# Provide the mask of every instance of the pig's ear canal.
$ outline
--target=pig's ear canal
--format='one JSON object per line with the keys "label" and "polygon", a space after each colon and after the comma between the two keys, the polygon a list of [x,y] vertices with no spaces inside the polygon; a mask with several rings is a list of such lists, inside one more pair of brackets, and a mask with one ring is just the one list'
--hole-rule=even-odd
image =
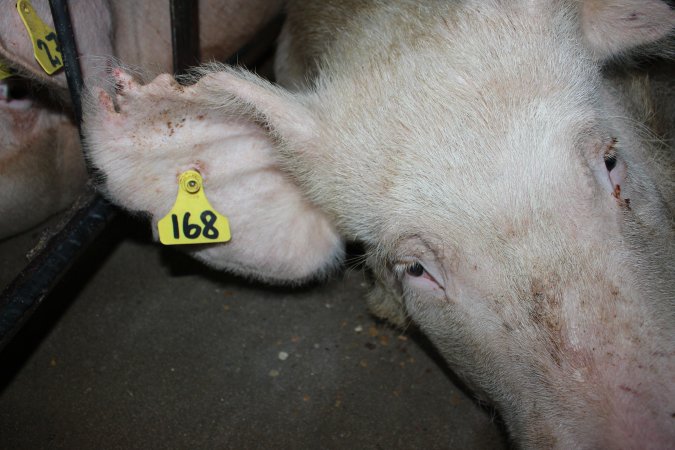
{"label": "pig's ear canal", "polygon": [[675,11],[666,2],[659,0],[583,0],[581,7],[581,21],[582,31],[587,44],[598,60],[605,60],[622,54],[636,47],[654,43],[666,37],[673,32],[675,25]]}

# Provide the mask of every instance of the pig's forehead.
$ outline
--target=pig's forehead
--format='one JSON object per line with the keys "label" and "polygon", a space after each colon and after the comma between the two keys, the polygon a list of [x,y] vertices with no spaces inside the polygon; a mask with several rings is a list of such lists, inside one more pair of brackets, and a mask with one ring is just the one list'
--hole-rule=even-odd
{"label": "pig's forehead", "polygon": [[[479,8],[467,1],[468,6],[453,6],[459,10],[454,18],[434,17],[428,29],[420,30],[408,36],[403,32],[378,46],[361,43],[365,50],[353,59],[334,58],[339,62],[324,72],[326,78],[317,81],[316,109],[326,118],[325,123],[336,131],[338,136],[376,146],[378,152],[399,151],[406,145],[421,152],[428,147],[442,147],[454,150],[499,147],[509,138],[523,138],[519,145],[533,145],[526,140],[541,140],[546,128],[563,129],[566,123],[593,119],[600,82],[597,66],[582,47],[578,30],[569,14],[555,14],[556,7],[567,3],[557,2],[542,9],[517,6],[517,2],[501,2],[499,8],[487,2]],[[544,3],[535,1],[523,4],[540,5]],[[464,162],[472,154],[464,152]]]}
{"label": "pig's forehead", "polygon": [[[467,223],[486,228],[501,220],[516,222],[541,206],[544,211],[560,203],[561,191],[582,167],[583,159],[576,144],[603,110],[598,97],[601,86],[597,66],[583,47],[570,2],[531,2],[535,11],[514,2],[466,2],[472,6],[454,16],[440,17],[424,30],[416,29],[409,45],[404,30],[390,42],[370,47],[366,40],[339,44],[364,49],[351,60],[333,58],[340,63],[326,71],[326,78],[318,80],[314,106],[321,118],[324,144],[342,157],[350,180],[357,182],[363,200],[353,199],[349,212],[359,216],[363,230],[410,227],[433,229],[442,223],[471,231]],[[451,235],[464,239],[462,232]]]}
{"label": "pig's forehead", "polygon": [[[488,245],[491,239],[539,227],[554,226],[555,218],[581,207],[585,198],[593,198],[595,186],[585,155],[586,136],[592,129],[585,126],[593,122],[582,117],[575,119],[570,117],[542,123],[535,117],[497,133],[478,127],[469,131],[465,127],[456,135],[439,134],[435,136],[396,142],[370,154],[371,159],[363,167],[371,167],[362,177],[363,199],[377,199],[360,210],[370,210],[375,217],[369,220],[383,231],[376,234],[395,243],[402,235],[416,234],[442,240],[444,246],[465,247],[471,242],[477,246]],[[370,151],[361,151],[361,157],[368,158]]]}
{"label": "pig's forehead", "polygon": [[[334,75],[343,66],[351,75],[361,68],[372,69],[371,60],[383,60],[393,63],[406,63],[404,69],[425,70],[449,64],[456,67],[467,67],[473,71],[478,60],[485,69],[495,62],[494,67],[522,66],[526,69],[534,69],[536,64],[548,63],[539,56],[548,56],[551,66],[563,69],[574,64],[574,60],[557,60],[558,56],[569,50],[579,56],[589,54],[582,40],[577,0],[553,1],[548,0],[516,1],[469,0],[460,2],[431,2],[424,8],[414,6],[414,2],[375,9],[369,14],[361,14],[340,25],[329,43],[324,43],[322,64],[331,66],[329,72]],[[379,74],[371,72],[371,80]],[[385,17],[373,17],[379,14]]]}

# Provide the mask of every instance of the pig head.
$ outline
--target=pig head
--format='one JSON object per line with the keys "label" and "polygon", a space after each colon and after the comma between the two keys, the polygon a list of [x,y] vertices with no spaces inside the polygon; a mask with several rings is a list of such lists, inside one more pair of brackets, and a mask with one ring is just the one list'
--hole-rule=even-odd
{"label": "pig head", "polygon": [[[675,278],[671,149],[632,118],[623,91],[603,77],[607,62],[667,39],[675,26],[675,12],[657,0],[399,2],[355,1],[290,4],[277,60],[278,78],[288,89],[279,88],[247,72],[221,66],[202,69],[198,83],[183,89],[164,76],[142,87],[120,70],[114,71],[114,91],[96,90],[87,109],[86,132],[91,160],[107,174],[105,193],[124,207],[150,214],[154,222],[168,212],[175,197],[177,174],[189,168],[201,169],[211,201],[232,218],[232,242],[193,250],[196,256],[214,265],[269,280],[296,280],[330,268],[341,256],[339,235],[364,242],[375,281],[369,300],[374,312],[401,325],[410,319],[428,335],[451,366],[478,395],[496,405],[517,445],[532,448],[667,448],[675,443]],[[296,231],[292,236],[279,234],[279,229]],[[270,210],[278,220],[269,227]],[[108,139],[123,135],[113,146]]]}

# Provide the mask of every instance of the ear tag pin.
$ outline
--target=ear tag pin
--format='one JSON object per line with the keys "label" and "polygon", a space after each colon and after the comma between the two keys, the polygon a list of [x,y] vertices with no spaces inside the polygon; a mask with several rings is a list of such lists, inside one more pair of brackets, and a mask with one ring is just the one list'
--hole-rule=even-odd
{"label": "ear tag pin", "polygon": [[51,75],[63,67],[63,59],[59,47],[55,31],[45,23],[38,16],[29,0],[19,0],[16,5],[19,14],[27,30],[33,45],[34,55],[37,61],[47,74]]}
{"label": "ear tag pin", "polygon": [[203,186],[203,180],[198,171],[188,170],[180,175],[178,192],[176,200],[170,212],[158,222],[158,230],[160,241],[164,245],[213,243],[230,241],[231,236],[228,219],[224,216],[215,211],[207,199]]}

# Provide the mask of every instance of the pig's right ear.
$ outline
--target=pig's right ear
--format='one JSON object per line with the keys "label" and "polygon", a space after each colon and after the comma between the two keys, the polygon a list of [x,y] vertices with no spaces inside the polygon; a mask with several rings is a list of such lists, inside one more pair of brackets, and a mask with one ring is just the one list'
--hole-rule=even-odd
{"label": "pig's right ear", "polygon": [[637,47],[651,44],[667,37],[675,28],[675,12],[666,2],[659,0],[583,0],[581,4],[581,22],[582,30],[586,43],[598,60],[604,60],[621,55]]}
{"label": "pig's right ear", "polygon": [[[17,10],[17,0],[0,0],[0,9],[3,13],[0,17],[0,62],[12,69],[17,70],[19,74],[39,81],[50,88],[66,89],[67,85],[63,68],[50,76],[38,63],[34,55],[33,44],[28,32]],[[79,55],[113,55],[112,36],[112,16],[110,12],[108,2],[103,0],[72,2],[69,8],[78,49]],[[34,9],[34,13],[50,28],[54,28],[51,12],[47,0],[31,0],[31,4]],[[91,69],[101,64],[83,59],[81,63],[85,78],[93,74]],[[50,53],[49,57],[53,60],[60,59],[58,64],[62,63],[61,56]]]}

